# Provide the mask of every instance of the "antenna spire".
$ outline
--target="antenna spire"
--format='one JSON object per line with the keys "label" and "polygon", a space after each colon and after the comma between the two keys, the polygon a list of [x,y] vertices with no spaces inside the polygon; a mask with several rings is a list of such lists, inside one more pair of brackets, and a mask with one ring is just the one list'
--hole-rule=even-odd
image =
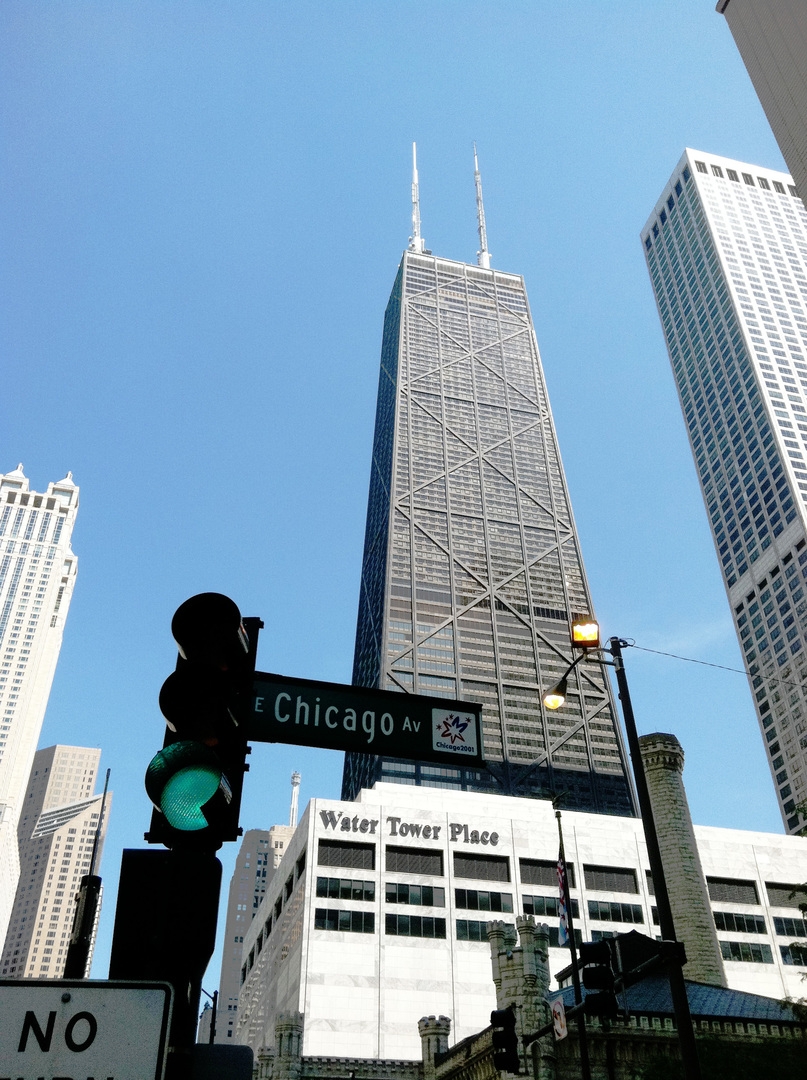
{"label": "antenna spire", "polygon": [[480,249],[477,254],[477,261],[479,266],[486,269],[490,269],[490,255],[488,248],[481,179],[478,162],[476,143],[474,142],[473,146],[474,152],[474,174],[476,197],[478,228],[480,243]]}
{"label": "antenna spire", "polygon": [[421,254],[425,252],[424,241],[421,235],[421,227],[419,193],[419,185],[416,152],[416,143],[412,143],[413,164],[412,187],[412,233],[409,244],[409,250]]}
{"label": "antenna spire", "polygon": [[298,796],[301,779],[301,774],[295,770],[291,776],[291,780],[292,792],[290,810],[289,827],[297,827],[298,809]]}

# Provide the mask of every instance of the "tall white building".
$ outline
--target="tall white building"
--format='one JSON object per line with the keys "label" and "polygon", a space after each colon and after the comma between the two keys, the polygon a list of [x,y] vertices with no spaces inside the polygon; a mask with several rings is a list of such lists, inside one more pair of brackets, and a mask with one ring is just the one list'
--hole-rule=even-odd
{"label": "tall white building", "polygon": [[807,820],[807,626],[807,212],[788,174],[697,151],[685,150],[642,232],[642,241],[724,581],[743,654],[783,818],[788,832],[803,833]]}
{"label": "tall white building", "polygon": [[[351,802],[312,799],[256,914],[244,934],[242,980],[235,1041],[251,1045],[257,1057],[274,1046],[277,1018],[305,1014],[302,1054],[306,1056],[417,1059],[421,1052],[416,1022],[422,1016],[450,1015],[456,1042],[485,1029],[496,1003],[486,926],[491,919],[514,925],[517,915],[530,915],[550,928],[549,964],[553,980],[569,963],[569,950],[558,945],[557,826],[550,801],[380,783]],[[803,995],[807,950],[800,944],[807,932],[798,904],[805,895],[798,887],[807,879],[807,845],[798,837],[688,825],[704,875],[704,901],[728,987],[777,998]],[[564,810],[563,829],[576,932],[586,942],[635,930],[651,937],[658,933],[653,886],[640,819]],[[687,943],[685,977],[702,982],[687,933],[689,913],[685,905],[676,916],[676,930]],[[692,864],[696,852],[683,841],[684,856],[668,868],[673,904],[681,868]],[[683,805],[664,822],[676,831],[689,819]]]}
{"label": "tall white building", "polygon": [[21,873],[0,963],[0,976],[7,978],[62,978],[76,908],[75,899],[83,876],[89,873],[94,841],[100,825],[96,862],[99,866],[108,817],[109,799],[101,822],[102,795],[93,795],[101,751],[97,749],[58,745],[37,751],[35,756],[18,829]]}
{"label": "tall white building", "polygon": [[20,465],[15,471],[0,475],[0,944],[4,940],[19,876],[17,829],[22,801],[26,790],[62,640],[64,625],[75,582],[77,561],[69,545],[79,502],[79,491],[70,473],[61,481],[49,484],[45,494],[33,493]]}

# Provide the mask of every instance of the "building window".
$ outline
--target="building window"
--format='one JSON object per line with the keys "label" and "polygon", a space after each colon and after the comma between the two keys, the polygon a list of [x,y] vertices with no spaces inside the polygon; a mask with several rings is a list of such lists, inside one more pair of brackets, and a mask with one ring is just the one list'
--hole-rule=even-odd
{"label": "building window", "polygon": [[320,930],[373,934],[375,930],[374,922],[375,918],[374,912],[360,911],[344,911],[315,908],[315,929]]}
{"label": "building window", "polygon": [[385,867],[388,872],[399,873],[419,874],[433,876],[443,876],[443,852],[435,849],[426,849],[392,846],[388,845],[385,849]]}
{"label": "building window", "polygon": [[[558,888],[558,861],[525,859],[521,858],[519,862],[520,881],[524,884],[545,886]],[[566,875],[568,884],[571,889],[576,886],[574,863],[566,863]]]}
{"label": "building window", "polygon": [[712,164],[711,168],[714,176],[719,178],[723,178],[722,167]]}
{"label": "building window", "polygon": [[759,905],[759,901],[754,881],[712,877],[707,877],[707,886],[710,899],[717,902],[740,903]]}
{"label": "building window", "polygon": [[350,868],[354,869],[375,870],[375,845],[320,839],[318,843],[318,865]]}
{"label": "building window", "polygon": [[791,965],[803,967],[807,967],[807,945],[800,943],[791,943],[790,945],[784,946],[780,946],[780,951],[784,965]]}
{"label": "building window", "polygon": [[[523,906],[524,915],[559,917],[559,899],[555,896],[534,896],[524,895],[522,898]],[[573,920],[579,918],[579,905],[577,899],[571,899]]]}
{"label": "building window", "polygon": [[742,176],[745,183],[750,186],[754,186],[754,181],[752,175],[747,173],[742,173]]}
{"label": "building window", "polygon": [[773,921],[776,935],[780,936],[799,937],[803,937],[807,938],[807,921],[800,918],[790,918],[774,917]]}
{"label": "building window", "polygon": [[765,882],[769,903],[773,906],[793,908],[799,908],[801,904],[807,904],[807,889],[803,885]]}
{"label": "building window", "polygon": [[454,856],[454,872],[456,877],[470,879],[498,881],[511,881],[508,857],[495,856],[475,855],[457,852]]}
{"label": "building window", "polygon": [[320,898],[345,899],[371,902],[375,900],[375,882],[373,881],[318,877],[316,884],[316,896]]}
{"label": "building window", "polygon": [[772,950],[769,945],[762,943],[753,943],[734,941],[720,941],[721,952],[723,959],[743,962],[773,964]]}
{"label": "building window", "polygon": [[587,888],[602,891],[637,894],[639,893],[635,870],[628,868],[602,866],[584,865],[584,877]]}
{"label": "building window", "polygon": [[773,181],[773,188],[777,193],[786,194],[785,187],[781,182],[777,181]]}
{"label": "building window", "polygon": [[770,186],[766,178],[762,177],[758,177],[758,182],[760,187],[766,190],[770,190]]}
{"label": "building window", "polygon": [[385,918],[385,931],[386,935],[425,938],[435,938],[446,939],[446,919],[437,917],[390,913],[386,913]]}
{"label": "building window", "polygon": [[703,174],[707,174],[707,168],[705,163],[701,161],[696,160],[695,163],[697,171]]}
{"label": "building window", "polygon": [[767,929],[764,918],[760,915],[722,912],[716,911],[714,915],[715,925],[717,929],[722,931],[752,933],[767,934]]}
{"label": "building window", "polygon": [[386,903],[393,903],[420,906],[445,906],[445,888],[425,885],[412,885],[404,883],[387,882],[385,892]]}
{"label": "building window", "polygon": [[486,926],[487,922],[468,920],[458,920],[456,922],[456,934],[457,940],[484,942],[488,942]]}
{"label": "building window", "polygon": [[739,177],[737,172],[733,169],[727,168],[726,172],[729,179],[735,182],[739,182]]}
{"label": "building window", "polygon": [[513,913],[512,893],[490,892],[471,889],[455,889],[455,904],[457,908],[478,911]]}
{"label": "building window", "polygon": [[608,921],[641,924],[645,922],[641,905],[616,902],[588,900],[588,914],[591,919],[601,921]]}

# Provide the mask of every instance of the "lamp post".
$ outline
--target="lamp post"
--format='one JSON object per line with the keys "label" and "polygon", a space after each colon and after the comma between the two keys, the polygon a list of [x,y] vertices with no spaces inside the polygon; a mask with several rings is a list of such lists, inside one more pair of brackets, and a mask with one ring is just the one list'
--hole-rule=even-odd
{"label": "lamp post", "polygon": [[[641,756],[635,720],[622,655],[622,647],[628,643],[617,637],[612,637],[604,651],[614,657],[612,661],[598,660],[599,663],[614,667],[632,765],[637,796],[654,886],[662,939],[672,941],[677,940],[649,793]],[[686,1080],[701,1080],[701,1073],[682,967],[673,961],[667,970]],[[572,648],[585,650],[573,662],[558,684],[544,696],[545,707],[552,709],[559,708],[565,699],[566,677],[589,651],[600,651],[599,634],[591,629],[597,625],[586,619],[586,623],[572,622]],[[585,636],[578,630],[581,626],[585,627]]]}

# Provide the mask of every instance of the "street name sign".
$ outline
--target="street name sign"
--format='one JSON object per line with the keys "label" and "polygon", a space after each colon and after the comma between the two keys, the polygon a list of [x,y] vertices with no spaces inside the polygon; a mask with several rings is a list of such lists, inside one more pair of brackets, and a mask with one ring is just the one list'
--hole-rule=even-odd
{"label": "street name sign", "polygon": [[171,988],[165,983],[137,983],[94,981],[42,980],[0,981],[0,1080],[162,1080],[171,1004]]}
{"label": "street name sign", "polygon": [[253,684],[253,699],[247,735],[249,740],[261,742],[279,742],[454,765],[464,763],[480,766],[483,761],[481,729],[481,705],[433,697],[291,678],[256,671]]}

